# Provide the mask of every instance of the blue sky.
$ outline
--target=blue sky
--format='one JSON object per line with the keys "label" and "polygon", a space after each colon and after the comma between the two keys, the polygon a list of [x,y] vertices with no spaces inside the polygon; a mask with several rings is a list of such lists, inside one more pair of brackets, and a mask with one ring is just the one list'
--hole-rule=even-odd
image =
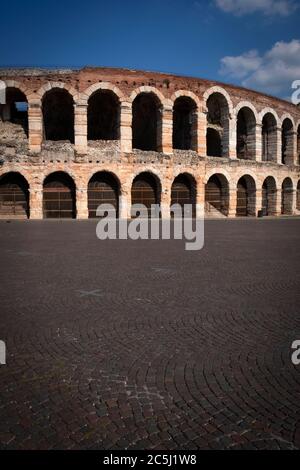
{"label": "blue sky", "polygon": [[283,97],[289,97],[292,80],[300,79],[300,0],[153,0],[149,1],[123,0],[98,1],[94,0],[72,0],[51,1],[15,0],[1,2],[1,36],[3,42],[0,54],[0,66],[79,67],[89,65],[124,67],[167,72],[208,78],[238,84]]}

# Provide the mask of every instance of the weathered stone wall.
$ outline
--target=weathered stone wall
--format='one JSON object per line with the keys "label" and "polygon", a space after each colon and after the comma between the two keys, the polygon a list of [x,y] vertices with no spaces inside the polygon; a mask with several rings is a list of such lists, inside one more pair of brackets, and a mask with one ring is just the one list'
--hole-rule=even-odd
{"label": "weathered stone wall", "polygon": [[[164,216],[168,217],[171,198],[171,185],[177,174],[188,173],[196,180],[198,204],[204,204],[205,186],[211,175],[220,174],[226,177],[229,187],[229,216],[236,216],[236,191],[238,180],[245,175],[252,176],[256,187],[255,213],[261,208],[262,186],[265,178],[272,176],[277,183],[276,214],[281,213],[281,187],[285,178],[291,178],[293,185],[293,212],[296,212],[297,187],[300,176],[299,151],[297,144],[297,132],[300,127],[300,108],[285,101],[240,88],[200,79],[175,76],[166,74],[107,68],[86,68],[79,70],[42,70],[36,69],[0,70],[0,78],[9,87],[20,89],[28,100],[28,137],[10,122],[0,122],[0,175],[13,171],[21,173],[29,183],[30,193],[30,218],[42,218],[43,182],[46,176],[55,171],[64,171],[73,178],[76,186],[77,218],[88,218],[87,199],[87,184],[94,173],[104,170],[111,172],[119,179],[122,199],[130,206],[132,180],[139,172],[150,171],[159,178],[162,189],[161,201],[164,208]],[[75,121],[74,125],[75,143],[44,141],[42,103],[44,93],[55,88],[66,89],[73,96]],[[117,96],[120,103],[120,139],[112,141],[87,141],[87,108],[89,96],[99,89],[110,90]],[[132,150],[132,104],[138,93],[153,93],[159,101],[161,117],[157,152]],[[224,131],[228,146],[226,157],[209,157],[206,152],[207,100],[214,93],[224,96],[228,106],[228,121]],[[175,99],[181,96],[190,97],[196,105],[193,121],[193,151],[173,150],[172,144],[173,107]],[[255,124],[252,130],[252,152],[256,159],[248,160],[237,159],[236,151],[238,111],[244,107],[250,109],[255,117]],[[274,162],[262,162],[262,119],[268,111],[274,116],[276,123],[277,147]],[[292,122],[292,137],[289,141],[289,156],[287,165],[281,163],[282,123],[287,118]],[[120,215],[129,216],[127,210]]]}

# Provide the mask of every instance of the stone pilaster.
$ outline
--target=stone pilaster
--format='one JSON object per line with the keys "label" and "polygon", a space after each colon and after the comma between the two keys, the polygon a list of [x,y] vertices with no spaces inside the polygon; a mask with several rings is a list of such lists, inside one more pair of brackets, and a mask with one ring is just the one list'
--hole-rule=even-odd
{"label": "stone pilaster", "polygon": [[87,104],[75,104],[74,107],[74,116],[75,120],[74,127],[75,149],[78,153],[83,154],[87,153]]}
{"label": "stone pilaster", "polygon": [[28,123],[29,145],[29,149],[31,152],[38,153],[41,151],[41,146],[43,139],[43,122],[41,104],[40,102],[30,102],[28,106]]}
{"label": "stone pilaster", "polygon": [[76,218],[79,219],[88,219],[88,200],[87,187],[83,188],[77,188],[76,191]]}
{"label": "stone pilaster", "polygon": [[236,159],[237,157],[237,150],[236,152],[237,146],[237,120],[235,116],[231,116],[229,120],[229,158],[232,159]]}
{"label": "stone pilaster", "polygon": [[262,160],[262,125],[260,124],[256,124],[255,129],[255,159],[256,161],[261,162]]}
{"label": "stone pilaster", "polygon": [[158,151],[167,154],[172,154],[173,152],[172,142],[173,124],[173,117],[172,106],[166,105],[161,109],[161,119],[158,119],[158,127],[157,131],[158,139]]}
{"label": "stone pilaster", "polygon": [[195,148],[197,151],[198,155],[202,156],[202,157],[207,155],[206,140],[206,124],[207,120],[205,112],[199,111],[197,113],[197,123],[196,136],[194,137],[196,140],[197,147]]}
{"label": "stone pilaster", "polygon": [[29,191],[29,199],[30,215],[30,219],[37,220],[43,219],[43,190],[42,186],[33,186]]}
{"label": "stone pilaster", "polygon": [[281,128],[276,128],[276,139],[277,143],[276,150],[276,156],[274,156],[274,161],[278,163],[278,164],[282,164],[282,132]]}
{"label": "stone pilaster", "polygon": [[229,202],[228,217],[234,218],[235,216],[236,218],[237,202],[237,188],[234,187],[229,189]]}
{"label": "stone pilaster", "polygon": [[121,102],[120,121],[120,141],[121,151],[127,153],[132,153],[132,108],[130,103],[126,102]]}

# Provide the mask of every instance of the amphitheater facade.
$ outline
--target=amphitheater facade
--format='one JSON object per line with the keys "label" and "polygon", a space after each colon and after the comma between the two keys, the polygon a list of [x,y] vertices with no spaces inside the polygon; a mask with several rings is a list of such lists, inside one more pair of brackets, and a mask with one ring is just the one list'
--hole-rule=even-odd
{"label": "amphitheater facade", "polygon": [[170,218],[170,206],[175,202],[180,204],[191,203],[197,208],[204,207],[207,216],[226,217],[300,215],[300,108],[288,102],[238,87],[200,79],[165,74],[113,68],[84,68],[79,70],[11,69],[0,69],[0,79],[5,85],[5,100],[0,106],[0,218],[72,218],[84,219],[95,217],[97,206],[102,202],[113,203],[120,217],[129,218],[132,203],[161,204],[162,217]]}

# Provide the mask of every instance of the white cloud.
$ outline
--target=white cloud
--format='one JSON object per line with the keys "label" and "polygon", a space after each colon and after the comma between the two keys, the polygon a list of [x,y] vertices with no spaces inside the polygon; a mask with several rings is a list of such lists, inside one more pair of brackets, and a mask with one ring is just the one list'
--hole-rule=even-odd
{"label": "white cloud", "polygon": [[216,5],[223,11],[228,13],[232,13],[238,16],[242,16],[248,14],[257,13],[261,13],[268,16],[273,16],[277,15],[282,16],[288,16],[292,14],[299,6],[294,0],[215,0]]}
{"label": "white cloud", "polygon": [[288,43],[282,41],[277,43],[268,51],[264,55],[260,56],[258,52],[254,50],[245,53],[239,56],[228,56],[221,59],[221,63],[220,74],[227,77],[241,80],[242,86],[282,97],[290,96],[292,92],[291,87],[292,81],[300,79],[300,40],[295,39]]}

